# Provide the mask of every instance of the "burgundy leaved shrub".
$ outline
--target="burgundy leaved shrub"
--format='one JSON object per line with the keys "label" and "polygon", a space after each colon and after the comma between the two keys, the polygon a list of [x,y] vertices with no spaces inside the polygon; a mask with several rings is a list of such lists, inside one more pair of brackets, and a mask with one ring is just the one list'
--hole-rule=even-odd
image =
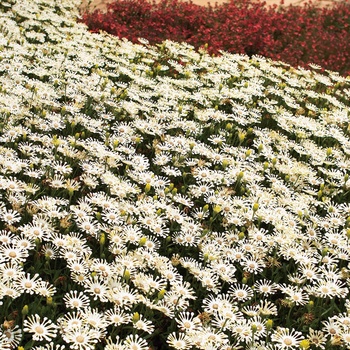
{"label": "burgundy leaved shrub", "polygon": [[190,2],[175,0],[163,0],[150,2],[146,0],[117,0],[109,5],[106,13],[95,11],[91,13],[87,12],[82,14],[82,21],[86,23],[91,31],[96,32],[102,30],[122,38],[122,36],[136,43],[139,38],[145,38],[152,44],[160,43],[166,39],[181,42],[186,42],[197,48],[208,45],[209,54],[220,54],[220,50],[236,53],[244,53],[250,55],[259,55],[286,62],[295,66],[307,67],[309,63],[317,64],[326,69],[337,71],[341,74],[346,75],[350,74],[350,5],[349,0],[338,2],[331,7],[320,8],[310,2],[302,6],[266,6],[265,2],[250,0],[231,0],[227,3],[203,6],[196,5]]}

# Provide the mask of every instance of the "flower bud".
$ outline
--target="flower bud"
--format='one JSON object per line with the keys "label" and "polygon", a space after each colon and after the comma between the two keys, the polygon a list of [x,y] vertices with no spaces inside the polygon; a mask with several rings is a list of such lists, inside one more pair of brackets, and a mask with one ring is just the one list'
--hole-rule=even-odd
{"label": "flower bud", "polygon": [[138,312],[136,312],[133,314],[132,321],[134,323],[135,323],[140,320],[140,316]]}
{"label": "flower bud", "polygon": [[268,319],[266,322],[266,328],[267,330],[271,330],[273,326],[273,320],[272,319]]}
{"label": "flower bud", "polygon": [[145,245],[147,241],[147,237],[143,236],[139,241],[139,246],[144,246]]}
{"label": "flower bud", "polygon": [[231,123],[228,123],[225,128],[226,128],[227,132],[228,131],[232,130],[232,126],[233,127]]}
{"label": "flower bud", "polygon": [[100,235],[100,239],[99,242],[101,246],[104,246],[105,245],[105,241],[106,237],[105,233],[103,233]]}
{"label": "flower bud", "polygon": [[28,305],[24,305],[22,309],[22,315],[24,318],[27,314],[28,316],[29,310],[29,309]]}
{"label": "flower bud", "polygon": [[123,277],[126,282],[127,282],[127,284],[130,279],[130,271],[129,270],[125,270],[124,273]]}
{"label": "flower bud", "polygon": [[220,213],[222,209],[221,206],[217,205],[216,204],[213,208],[213,212],[216,214]]}
{"label": "flower bud", "polygon": [[158,293],[158,300],[159,300],[163,299],[164,295],[165,295],[166,291],[165,289],[161,289]]}
{"label": "flower bud", "polygon": [[149,183],[148,182],[145,186],[145,190],[144,188],[145,193],[148,193],[151,189],[151,184]]}

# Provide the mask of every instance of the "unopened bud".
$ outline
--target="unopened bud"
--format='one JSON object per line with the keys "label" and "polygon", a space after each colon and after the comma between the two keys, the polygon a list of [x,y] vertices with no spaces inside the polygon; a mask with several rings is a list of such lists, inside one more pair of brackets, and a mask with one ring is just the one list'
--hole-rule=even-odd
{"label": "unopened bud", "polygon": [[140,316],[138,312],[136,312],[133,314],[132,321],[134,323],[135,323],[140,320]]}
{"label": "unopened bud", "polygon": [[216,214],[220,213],[222,209],[221,206],[217,205],[216,204],[213,208],[213,212]]}
{"label": "unopened bud", "polygon": [[127,282],[127,284],[130,279],[130,271],[129,270],[125,270],[123,277],[126,282]]}
{"label": "unopened bud", "polygon": [[151,184],[149,183],[148,182],[145,186],[145,190],[144,188],[145,193],[148,193],[151,189]]}
{"label": "unopened bud", "polygon": [[166,291],[165,289],[161,289],[158,293],[158,300],[159,300],[163,299],[164,295],[165,295]]}
{"label": "unopened bud", "polygon": [[100,240],[100,245],[103,246],[105,245],[105,241],[106,237],[105,233],[103,233],[100,235],[100,239],[99,242]]}
{"label": "unopened bud", "polygon": [[22,309],[22,315],[24,318],[27,314],[28,316],[29,310],[29,309],[28,305],[24,305]]}
{"label": "unopened bud", "polygon": [[266,322],[266,328],[267,330],[271,330],[273,326],[273,320],[272,319],[268,319]]}
{"label": "unopened bud", "polygon": [[147,241],[147,237],[143,236],[139,241],[139,246],[144,246],[145,245]]}

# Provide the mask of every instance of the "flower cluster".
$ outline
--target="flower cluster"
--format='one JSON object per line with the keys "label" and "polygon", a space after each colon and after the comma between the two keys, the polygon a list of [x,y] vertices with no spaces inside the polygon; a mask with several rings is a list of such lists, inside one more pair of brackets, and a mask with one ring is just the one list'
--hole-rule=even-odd
{"label": "flower cluster", "polygon": [[350,143],[349,108],[350,80],[330,70],[323,74],[315,64],[308,70],[263,58],[229,54],[213,57],[188,45],[169,41],[153,47],[142,38],[138,45],[104,33],[92,35],[84,24],[77,23],[79,0],[9,0],[0,4],[0,197],[0,349],[64,350],[125,349],[339,349],[350,348],[349,256],[350,252]]}
{"label": "flower cluster", "polygon": [[307,68],[308,63],[314,63],[328,69],[337,71],[344,75],[350,75],[350,58],[349,53],[350,33],[349,28],[350,8],[348,0],[342,1],[334,1],[332,7],[319,8],[317,1],[309,2],[302,6],[271,6],[267,7],[265,2],[253,0],[243,0],[227,1],[220,5],[199,6],[190,2],[174,0],[163,0],[152,3],[146,0],[115,0],[109,4],[107,12],[95,11],[87,9],[82,15],[82,19],[89,27],[91,31],[103,30],[120,37],[125,37],[134,42],[140,37],[146,38],[152,45],[167,39],[179,42],[184,41],[198,48],[207,47],[209,53],[217,55],[223,50],[233,53],[238,53],[252,55],[261,55],[276,60],[284,61],[294,66],[300,66]]}

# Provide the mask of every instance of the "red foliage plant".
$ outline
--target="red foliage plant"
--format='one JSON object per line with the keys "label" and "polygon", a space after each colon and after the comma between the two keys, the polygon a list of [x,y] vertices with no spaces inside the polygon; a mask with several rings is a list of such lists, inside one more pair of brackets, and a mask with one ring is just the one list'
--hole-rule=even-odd
{"label": "red foliage plant", "polygon": [[164,0],[150,2],[146,0],[117,0],[109,5],[106,14],[99,11],[82,13],[82,21],[86,23],[92,32],[105,31],[121,38],[124,37],[133,42],[138,42],[138,38],[145,38],[152,44],[160,43],[166,39],[181,42],[186,42],[198,48],[208,45],[208,52],[215,55],[220,54],[220,50],[236,53],[265,56],[275,60],[280,60],[295,66],[307,67],[310,62],[321,66],[326,69],[337,71],[341,74],[350,75],[350,7],[349,0],[337,2],[331,7],[320,8],[314,5],[311,1],[303,6],[266,6],[265,2],[250,0],[234,0],[218,5],[199,6],[190,2],[174,0]]}

